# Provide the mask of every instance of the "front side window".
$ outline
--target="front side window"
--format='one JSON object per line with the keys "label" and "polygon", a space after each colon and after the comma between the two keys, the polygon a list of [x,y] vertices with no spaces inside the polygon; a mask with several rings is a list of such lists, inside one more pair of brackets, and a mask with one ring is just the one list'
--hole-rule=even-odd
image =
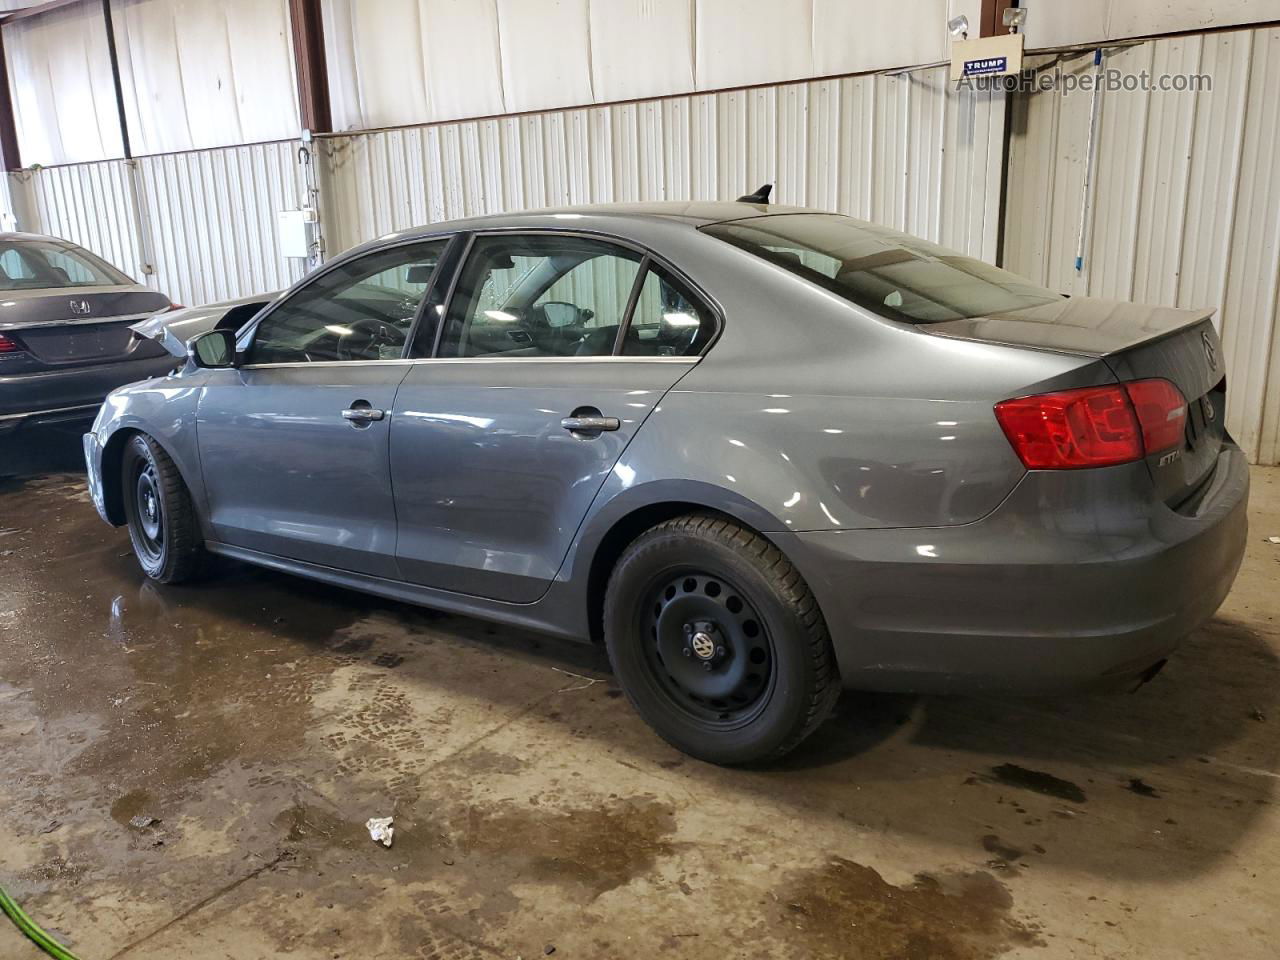
{"label": "front side window", "polygon": [[599,356],[612,355],[643,258],[639,254],[611,243],[573,236],[539,235],[487,235],[476,238],[451,300],[439,356],[446,357],[529,358]]}
{"label": "front side window", "polygon": [[1061,295],[1001,269],[912,236],[835,214],[781,214],[708,225],[703,231],[773,263],[856,304],[888,318],[911,323],[933,323],[1005,313],[1061,300]]}
{"label": "front side window", "polygon": [[114,286],[132,284],[131,280],[88,252],[42,241],[27,240],[0,246],[0,290],[51,289],[91,286]]}
{"label": "front side window", "polygon": [[400,359],[421,300],[428,288],[448,240],[434,240],[382,250],[345,263],[320,275],[270,312],[255,329],[247,360],[251,364]]}

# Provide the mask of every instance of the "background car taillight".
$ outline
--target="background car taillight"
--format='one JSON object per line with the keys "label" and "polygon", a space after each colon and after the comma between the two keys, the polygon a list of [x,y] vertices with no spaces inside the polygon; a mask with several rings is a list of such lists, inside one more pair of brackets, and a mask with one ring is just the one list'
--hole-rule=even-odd
{"label": "background car taillight", "polygon": [[10,354],[23,352],[25,348],[15,339],[0,333],[0,354]]}
{"label": "background car taillight", "polygon": [[1017,454],[1028,469],[1067,469],[1105,466],[1135,461],[1180,444],[1184,435],[1187,411],[1186,402],[1179,390],[1167,380],[1153,379],[1042,394],[1004,401],[995,405],[996,417]]}

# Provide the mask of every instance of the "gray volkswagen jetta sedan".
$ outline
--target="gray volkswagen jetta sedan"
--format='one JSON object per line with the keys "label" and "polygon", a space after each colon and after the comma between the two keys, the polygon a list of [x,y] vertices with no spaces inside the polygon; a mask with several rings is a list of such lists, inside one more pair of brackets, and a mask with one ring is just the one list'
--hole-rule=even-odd
{"label": "gray volkswagen jetta sedan", "polygon": [[241,324],[196,335],[180,373],[113,391],[84,442],[92,497],[107,523],[127,526],[142,569],[161,583],[191,579],[213,553],[372,593],[605,644],[619,682],[642,717],[675,747],[712,762],[735,764],[778,758],[819,725],[841,689],[1034,693],[1137,685],[1157,672],[1180,639],[1211,616],[1229,590],[1245,549],[1248,476],[1244,455],[1224,431],[1224,365],[1209,313],[1066,297],[931,243],[841,215],[743,202],[581,207],[436,224],[387,236],[331,261]]}
{"label": "gray volkswagen jetta sedan", "polygon": [[2,233],[0,237],[0,446],[11,448],[21,427],[92,419],[109,390],[122,384],[166,373],[174,367],[174,359],[157,343],[133,335],[129,325],[173,306],[167,296],[137,283],[89,251],[63,240],[34,234]]}

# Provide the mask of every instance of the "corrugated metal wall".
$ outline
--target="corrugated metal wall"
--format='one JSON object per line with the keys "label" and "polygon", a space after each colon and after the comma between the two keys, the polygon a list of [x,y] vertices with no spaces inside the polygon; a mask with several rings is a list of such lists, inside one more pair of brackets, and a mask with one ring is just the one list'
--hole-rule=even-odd
{"label": "corrugated metal wall", "polygon": [[326,237],[330,252],[412,225],[478,214],[562,204],[677,199],[728,199],[775,180],[775,202],[839,210],[916,233],[991,260],[995,255],[1004,95],[954,91],[939,68],[896,75],[862,76],[476,121],[466,121],[334,137],[323,140]]}
{"label": "corrugated metal wall", "polygon": [[283,289],[302,277],[306,261],[282,258],[277,233],[277,212],[300,207],[305,195],[295,142],[282,142],[159,156],[139,159],[140,198],[149,229],[148,250],[155,268],[154,284],[185,304],[200,304]]}
{"label": "corrugated metal wall", "polygon": [[200,304],[282,289],[302,277],[306,262],[280,256],[277,229],[277,211],[299,208],[305,194],[294,142],[281,142],[114,161],[40,168],[5,177],[7,209],[18,216],[21,229],[63,237],[96,252],[134,277],[186,304]]}
{"label": "corrugated metal wall", "polygon": [[[1267,29],[1165,39],[1111,51],[1104,64],[1131,73],[1205,73],[1213,78],[1213,90],[1201,94],[1101,92],[1095,171],[1086,224],[1083,269],[1074,266],[1081,220],[1091,98],[1082,92],[1066,97],[1048,91],[1020,98],[1014,110],[1004,263],[1010,269],[1064,292],[1189,307],[1218,307],[1230,382],[1228,426],[1253,460],[1280,463],[1280,163],[1280,30]],[[1091,57],[1064,64],[1064,70],[1093,71]]]}
{"label": "corrugated metal wall", "polygon": [[64,238],[90,249],[135,278],[143,278],[146,261],[138,229],[137,208],[132,178],[136,172],[128,161],[104,161],[100,162],[37,169],[31,173],[30,185],[39,222],[39,231]]}

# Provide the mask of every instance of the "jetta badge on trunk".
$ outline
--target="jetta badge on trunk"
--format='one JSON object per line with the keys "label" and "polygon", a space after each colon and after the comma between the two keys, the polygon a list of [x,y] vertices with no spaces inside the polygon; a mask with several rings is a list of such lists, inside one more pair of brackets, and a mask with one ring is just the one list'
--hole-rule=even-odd
{"label": "jetta badge on trunk", "polygon": [[78,315],[85,315],[91,312],[91,304],[86,300],[70,300],[70,308],[72,313]]}
{"label": "jetta badge on trunk", "polygon": [[1211,369],[1216,369],[1216,348],[1212,337],[1208,331],[1202,331],[1202,345],[1204,349],[1205,355]]}

